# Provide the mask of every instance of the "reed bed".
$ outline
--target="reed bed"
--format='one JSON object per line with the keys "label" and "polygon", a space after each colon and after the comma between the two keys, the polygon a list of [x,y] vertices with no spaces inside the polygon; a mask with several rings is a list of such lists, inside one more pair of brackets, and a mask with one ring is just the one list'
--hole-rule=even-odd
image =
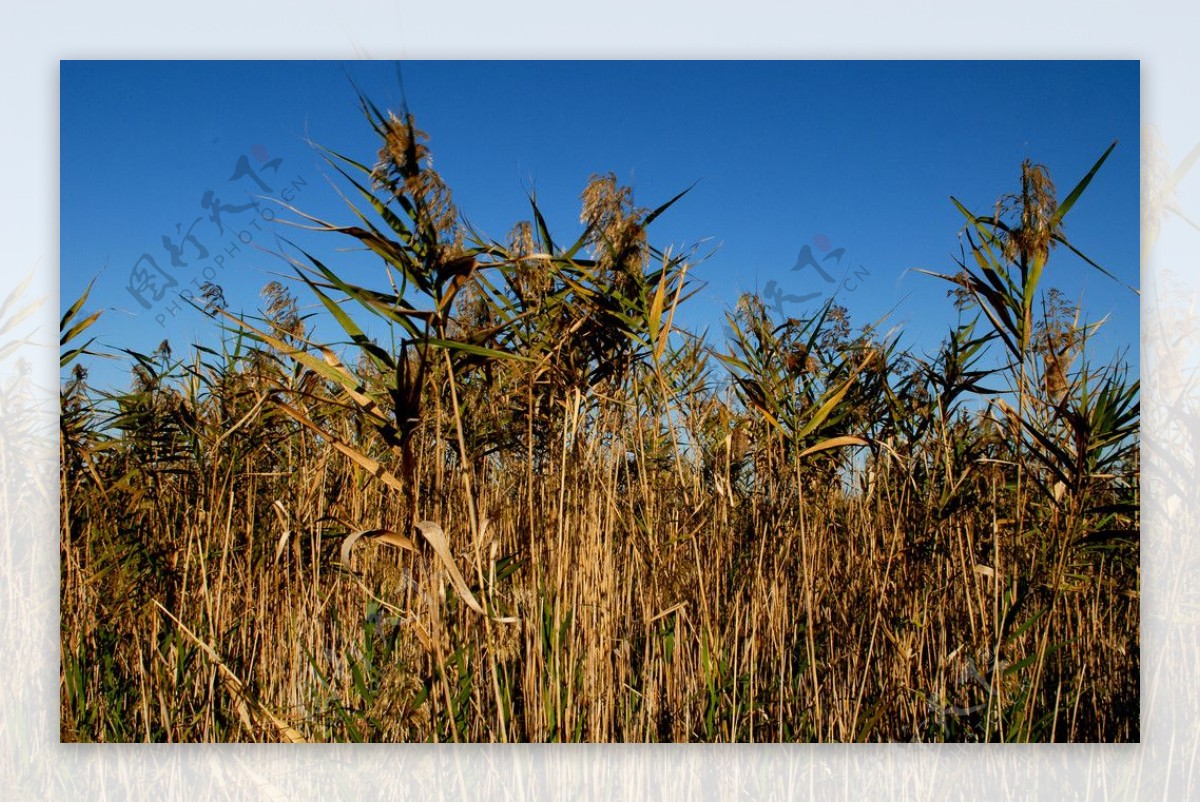
{"label": "reed bed", "polygon": [[[221,288],[209,287],[207,312],[224,332],[221,347],[134,353],[131,389],[116,394],[90,388],[80,357],[93,351],[86,293],[63,316],[61,451],[61,738],[65,741],[636,741],[1137,741],[1139,734],[1138,384],[1119,361],[1096,366],[1087,349],[1091,323],[1040,280],[1051,251],[1070,248],[1060,222],[1109,154],[1059,203],[1045,167],[1024,164],[1021,190],[989,216],[966,211],[960,264],[928,285],[956,293],[958,316],[935,355],[916,354],[877,325],[855,328],[835,298],[806,319],[775,320],[760,298],[743,297],[729,313],[724,343],[683,330],[675,316],[691,295],[694,251],[654,248],[646,232],[677,200],[646,210],[610,175],[595,176],[582,194],[582,234],[569,246],[554,241],[535,202],[504,243],[490,240],[463,223],[410,115],[388,115],[363,98],[363,112],[382,142],[374,165],[328,151],[354,200],[352,225],[329,224],[294,209],[294,222],[356,243],[379,257],[380,279],[372,288],[349,283],[319,257],[296,251],[294,285],[270,284],[258,318],[225,312]],[[310,298],[346,337],[318,343],[300,297]]]}

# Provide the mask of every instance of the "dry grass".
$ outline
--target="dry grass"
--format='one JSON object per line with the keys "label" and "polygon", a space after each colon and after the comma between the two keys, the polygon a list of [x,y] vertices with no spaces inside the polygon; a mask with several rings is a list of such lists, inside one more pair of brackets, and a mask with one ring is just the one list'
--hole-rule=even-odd
{"label": "dry grass", "polygon": [[[1000,219],[968,216],[973,262],[954,277],[964,310],[983,314],[952,329],[937,357],[922,360],[869,328],[853,332],[843,310],[831,304],[806,321],[773,321],[760,299],[746,298],[730,316],[731,340],[719,348],[676,328],[674,314],[688,297],[688,259],[647,246],[646,228],[662,210],[639,209],[610,176],[596,178],[585,193],[584,234],[568,248],[553,242],[536,207],[504,247],[462,228],[414,124],[363,105],[386,145],[373,169],[330,155],[370,207],[356,228],[336,227],[379,255],[398,292],[351,286],[316,259],[297,266],[298,277],[344,328],[355,352],[309,342],[295,299],[274,285],[263,319],[234,321],[223,352],[138,355],[133,388],[113,397],[91,391],[78,370],[62,391],[62,739],[92,741],[620,741],[1137,740],[1139,723],[1137,387],[1119,366],[1092,367],[1085,348],[1090,329],[1053,294],[1040,310],[1033,302],[1048,247],[987,233]],[[1026,217],[1047,209],[1054,221],[1016,221],[1051,236],[1078,193],[1058,205],[1039,166],[1036,204],[1016,205]],[[355,320],[364,313],[392,327],[395,346],[380,347]],[[82,333],[80,303],[63,319],[64,349]]]}

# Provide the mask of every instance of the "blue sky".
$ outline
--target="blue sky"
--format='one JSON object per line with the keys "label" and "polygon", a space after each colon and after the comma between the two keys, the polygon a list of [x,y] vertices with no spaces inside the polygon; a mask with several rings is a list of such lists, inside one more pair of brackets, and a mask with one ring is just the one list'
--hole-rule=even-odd
{"label": "blue sky", "polygon": [[[952,194],[979,213],[990,211],[999,195],[1017,191],[1022,159],[1044,163],[1064,196],[1115,138],[1120,144],[1066,220],[1069,239],[1128,285],[1139,286],[1139,66],[1137,62],[404,62],[402,75],[409,102],[458,207],[478,229],[499,240],[529,212],[527,194],[534,192],[559,240],[578,234],[579,195],[592,173],[611,171],[649,208],[694,184],[694,189],[650,228],[657,245],[702,243],[701,253],[714,252],[691,273],[706,284],[681,315],[682,324],[715,331],[741,292],[775,290],[777,310],[797,318],[814,309],[831,289],[812,269],[793,270],[805,245],[817,258],[842,248],[842,259],[823,263],[835,278],[854,273],[839,297],[857,325],[887,318],[917,350],[932,350],[955,317],[944,284],[909,269],[952,271],[963,221],[948,199]],[[269,252],[277,247],[266,215],[244,207],[258,195],[287,192],[297,207],[338,223],[353,220],[312,141],[371,163],[379,146],[357,107],[353,79],[381,106],[399,108],[401,97],[394,62],[63,62],[61,66],[61,295],[65,306],[97,275],[90,308],[107,308],[95,330],[104,345],[148,352],[168,336],[178,356],[192,342],[214,342],[210,321],[171,300],[171,293],[212,275],[233,309],[256,310],[261,286],[289,268]],[[1101,359],[1126,346],[1137,365],[1138,297],[1063,251],[1052,257],[1044,282],[1081,301],[1088,319],[1111,318],[1095,344]],[[372,261],[341,251],[351,243],[286,231],[356,283],[382,285],[385,276]],[[133,269],[150,271],[167,294],[136,299],[127,286]],[[93,380],[99,385],[124,385],[127,366],[93,364]],[[322,323],[318,332],[337,338],[335,327]],[[179,249],[175,266],[163,236]],[[219,205],[222,230],[210,217]]]}

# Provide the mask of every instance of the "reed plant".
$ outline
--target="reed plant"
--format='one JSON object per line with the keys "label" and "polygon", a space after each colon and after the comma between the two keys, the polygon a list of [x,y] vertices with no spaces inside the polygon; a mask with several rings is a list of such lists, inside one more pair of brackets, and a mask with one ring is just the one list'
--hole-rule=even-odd
{"label": "reed plant", "polygon": [[[374,162],[324,152],[347,187],[349,224],[330,223],[293,208],[293,223],[360,246],[378,261],[375,282],[350,282],[331,261],[295,247],[293,286],[269,285],[259,316],[231,314],[214,286],[205,299],[222,343],[178,358],[168,342],[150,355],[122,351],[134,371],[127,392],[94,391],[81,368],[63,383],[61,442],[61,739],[87,741],[1130,741],[1139,738],[1138,385],[1123,363],[1095,364],[1084,314],[1041,286],[1054,242],[1074,251],[1059,226],[1109,152],[1059,205],[1045,168],[1024,166],[1021,192],[988,217],[968,213],[959,272],[939,274],[959,291],[959,318],[933,356],[915,353],[877,324],[856,328],[835,298],[807,318],[776,320],[761,299],[748,295],[729,311],[726,343],[681,328],[679,311],[692,294],[696,248],[656,248],[650,226],[686,195],[646,209],[610,174],[594,175],[581,194],[581,232],[570,242],[553,237],[535,199],[505,239],[490,239],[463,222],[411,113],[387,114],[362,97],[362,111],[381,142]],[[88,350],[85,296],[62,319],[65,372]],[[294,290],[342,333],[320,341]]]}

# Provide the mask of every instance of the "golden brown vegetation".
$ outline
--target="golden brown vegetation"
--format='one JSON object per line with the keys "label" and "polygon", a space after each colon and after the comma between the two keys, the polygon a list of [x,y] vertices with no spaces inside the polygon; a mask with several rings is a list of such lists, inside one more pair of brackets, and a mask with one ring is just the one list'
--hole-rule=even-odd
{"label": "golden brown vegetation", "polygon": [[[214,287],[209,312],[228,327],[223,348],[174,359],[168,344],[136,359],[132,389],[112,396],[92,391],[79,367],[61,389],[62,739],[106,741],[443,741],[1136,740],[1138,736],[1138,386],[1119,365],[1093,366],[1079,312],[1038,285],[1063,217],[1103,161],[1059,204],[1044,168],[1025,165],[1015,219],[969,214],[956,285],[961,316],[936,355],[922,359],[870,327],[853,331],[845,311],[831,301],[809,319],[774,321],[760,299],[746,296],[728,316],[729,341],[718,347],[677,327],[674,314],[688,298],[690,257],[649,246],[646,227],[668,206],[642,210],[612,176],[595,177],[584,192],[583,236],[566,248],[553,241],[537,208],[501,245],[463,226],[411,117],[386,115],[364,100],[364,110],[384,143],[375,167],[328,155],[367,207],[354,227],[304,221],[355,239],[382,259],[381,290],[352,285],[313,256],[295,264],[300,281],[347,334],[344,344],[315,344],[296,300],[281,284],[269,286],[262,318],[239,320],[223,312]],[[65,350],[87,329],[83,296],[62,319]],[[87,346],[63,352],[66,368]]]}

